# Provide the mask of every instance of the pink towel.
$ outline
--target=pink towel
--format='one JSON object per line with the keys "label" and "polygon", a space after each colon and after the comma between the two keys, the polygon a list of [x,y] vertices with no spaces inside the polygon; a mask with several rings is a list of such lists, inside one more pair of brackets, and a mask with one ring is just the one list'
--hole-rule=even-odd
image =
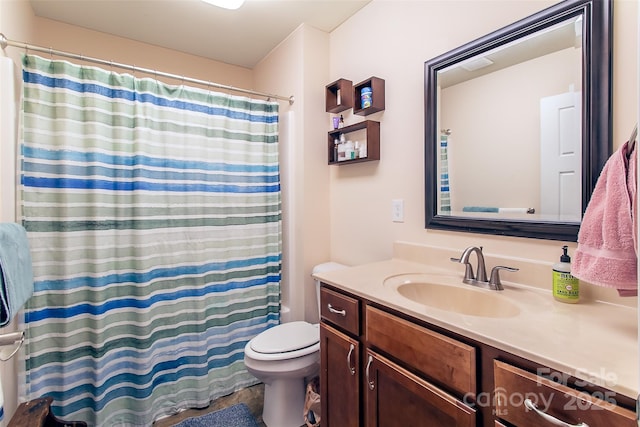
{"label": "pink towel", "polygon": [[578,244],[572,265],[572,275],[582,280],[596,285],[616,288],[621,296],[637,295],[637,260],[636,237],[634,226],[636,203],[636,173],[635,156],[628,157],[628,141],[610,157],[605,165],[599,177],[583,218],[578,236]]}

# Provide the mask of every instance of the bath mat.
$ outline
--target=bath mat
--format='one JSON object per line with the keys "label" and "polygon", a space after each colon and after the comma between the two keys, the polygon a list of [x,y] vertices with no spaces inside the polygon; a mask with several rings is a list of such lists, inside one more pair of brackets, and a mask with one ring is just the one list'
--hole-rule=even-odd
{"label": "bath mat", "polygon": [[240,403],[202,416],[188,418],[173,426],[175,427],[259,427],[248,407],[244,403]]}

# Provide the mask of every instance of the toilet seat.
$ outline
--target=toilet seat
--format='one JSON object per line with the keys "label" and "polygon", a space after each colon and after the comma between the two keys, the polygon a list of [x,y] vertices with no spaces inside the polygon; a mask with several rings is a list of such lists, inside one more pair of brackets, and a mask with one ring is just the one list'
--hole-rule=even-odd
{"label": "toilet seat", "polygon": [[245,348],[245,355],[257,360],[285,360],[304,356],[315,352],[319,350],[319,325],[301,321],[296,321],[275,326],[259,334],[248,342]]}

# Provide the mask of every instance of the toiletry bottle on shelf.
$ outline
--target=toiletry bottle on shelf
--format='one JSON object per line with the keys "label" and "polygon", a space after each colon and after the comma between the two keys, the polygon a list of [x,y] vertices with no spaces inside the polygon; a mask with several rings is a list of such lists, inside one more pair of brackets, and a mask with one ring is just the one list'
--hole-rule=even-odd
{"label": "toiletry bottle on shelf", "polygon": [[359,158],[366,158],[367,156],[367,145],[366,140],[360,143],[359,154]]}
{"label": "toiletry bottle on shelf", "polygon": [[361,108],[363,109],[371,107],[372,103],[372,88],[367,86],[368,87],[363,87],[361,90]]}
{"label": "toiletry bottle on shelf", "polygon": [[338,154],[337,161],[342,161],[346,160],[345,154],[346,140],[344,134],[340,134],[338,147],[337,150]]}
{"label": "toiletry bottle on shelf", "polygon": [[344,120],[343,115],[340,115],[339,120],[339,128],[343,128],[344,126]]}
{"label": "toiletry bottle on shelf", "polygon": [[577,303],[579,300],[579,280],[571,274],[571,259],[568,253],[568,246],[562,246],[563,252],[560,258],[560,262],[553,265],[553,290],[552,290],[554,298],[558,301],[566,303]]}
{"label": "toiletry bottle on shelf", "polygon": [[333,129],[336,130],[339,128],[340,124],[340,117],[336,116],[332,118],[333,125]]}
{"label": "toiletry bottle on shelf", "polygon": [[345,160],[350,160],[355,159],[355,149],[354,142],[348,139],[345,145]]}
{"label": "toiletry bottle on shelf", "polygon": [[334,140],[333,153],[333,161],[335,162],[339,161],[339,157],[338,153],[339,143],[340,143],[338,138],[335,138]]}

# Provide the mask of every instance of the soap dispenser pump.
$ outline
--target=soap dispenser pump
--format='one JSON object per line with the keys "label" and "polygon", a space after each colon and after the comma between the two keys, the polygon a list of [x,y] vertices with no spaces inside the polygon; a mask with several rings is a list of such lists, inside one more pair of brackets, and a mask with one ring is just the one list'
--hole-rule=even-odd
{"label": "soap dispenser pump", "polygon": [[558,301],[566,303],[577,303],[579,300],[579,280],[571,274],[571,259],[568,253],[568,246],[562,246],[563,252],[559,262],[553,265],[553,296]]}

